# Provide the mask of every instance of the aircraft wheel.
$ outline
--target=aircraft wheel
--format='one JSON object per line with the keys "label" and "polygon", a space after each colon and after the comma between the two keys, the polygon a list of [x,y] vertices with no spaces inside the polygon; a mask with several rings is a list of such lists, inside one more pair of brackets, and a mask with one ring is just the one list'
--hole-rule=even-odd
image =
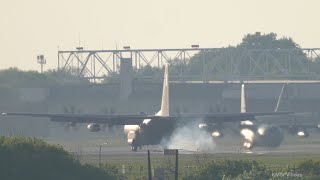
{"label": "aircraft wheel", "polygon": [[136,141],[134,139],[132,142],[131,150],[133,151],[137,151],[138,147],[136,144]]}
{"label": "aircraft wheel", "polygon": [[132,151],[136,152],[138,148],[137,146],[132,146],[131,149]]}

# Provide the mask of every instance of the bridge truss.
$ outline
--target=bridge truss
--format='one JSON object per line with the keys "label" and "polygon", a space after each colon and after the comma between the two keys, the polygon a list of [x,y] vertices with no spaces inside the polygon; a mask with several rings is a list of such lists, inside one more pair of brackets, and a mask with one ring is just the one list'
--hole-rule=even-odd
{"label": "bridge truss", "polygon": [[[170,60],[173,64],[176,62],[186,62],[193,58],[197,53],[211,54],[202,56],[199,60],[202,64],[200,76],[203,81],[209,80],[213,75],[225,80],[237,80],[245,76],[246,79],[266,79],[275,72],[285,77],[294,74],[302,76],[298,78],[312,79],[315,75],[311,70],[310,63],[317,58],[320,58],[320,48],[290,49],[248,49],[226,48],[186,48],[182,49],[134,49],[112,50],[84,50],[82,49],[74,51],[58,51],[58,70],[70,71],[80,77],[85,77],[95,82],[100,79],[109,74],[119,72],[121,58],[131,58],[133,68],[138,69],[147,65],[161,67]],[[186,80],[183,73],[185,70],[181,70],[180,78]]]}

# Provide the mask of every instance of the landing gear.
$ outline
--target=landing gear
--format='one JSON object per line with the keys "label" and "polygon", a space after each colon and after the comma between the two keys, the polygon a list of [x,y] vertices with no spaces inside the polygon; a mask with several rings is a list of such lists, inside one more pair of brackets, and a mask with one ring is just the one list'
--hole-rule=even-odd
{"label": "landing gear", "polygon": [[288,132],[288,133],[292,135],[296,135],[299,131],[299,128],[297,126],[293,125],[289,127]]}
{"label": "landing gear", "polygon": [[304,138],[306,138],[310,136],[310,133],[304,129],[300,130],[297,132],[297,134],[298,136]]}
{"label": "landing gear", "polygon": [[131,150],[135,152],[137,151],[138,147],[136,146],[131,146]]}
{"label": "landing gear", "polygon": [[246,149],[251,150],[253,147],[253,143],[248,141],[245,141],[243,145]]}
{"label": "landing gear", "polygon": [[131,150],[135,152],[136,152],[138,148],[138,147],[135,140],[132,141]]}

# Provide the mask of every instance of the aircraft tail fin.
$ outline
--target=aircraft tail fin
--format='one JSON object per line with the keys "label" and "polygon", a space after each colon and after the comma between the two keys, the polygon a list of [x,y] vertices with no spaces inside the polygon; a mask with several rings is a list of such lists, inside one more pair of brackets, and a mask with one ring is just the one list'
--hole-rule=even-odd
{"label": "aircraft tail fin", "polygon": [[285,89],[287,85],[288,84],[283,84],[280,94],[278,98],[278,99],[274,112],[275,112],[279,111],[280,103],[282,103],[283,98],[283,94]]}
{"label": "aircraft tail fin", "polygon": [[155,115],[160,116],[169,116],[169,81],[168,77],[169,78],[168,70],[168,66],[166,63],[165,68],[164,75],[163,88],[161,104],[161,107],[160,111]]}
{"label": "aircraft tail fin", "polygon": [[245,111],[246,113],[246,99],[245,86],[246,85],[242,84],[241,89],[241,105],[240,109],[241,107],[240,112],[244,113]]}

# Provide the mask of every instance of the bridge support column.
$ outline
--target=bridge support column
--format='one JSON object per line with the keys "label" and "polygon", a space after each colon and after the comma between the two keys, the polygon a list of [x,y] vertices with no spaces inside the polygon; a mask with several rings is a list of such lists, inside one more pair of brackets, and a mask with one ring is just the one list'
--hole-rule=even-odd
{"label": "bridge support column", "polygon": [[127,104],[130,94],[131,96],[132,90],[132,79],[133,75],[132,66],[132,58],[121,58],[120,63],[120,101],[123,105]]}

